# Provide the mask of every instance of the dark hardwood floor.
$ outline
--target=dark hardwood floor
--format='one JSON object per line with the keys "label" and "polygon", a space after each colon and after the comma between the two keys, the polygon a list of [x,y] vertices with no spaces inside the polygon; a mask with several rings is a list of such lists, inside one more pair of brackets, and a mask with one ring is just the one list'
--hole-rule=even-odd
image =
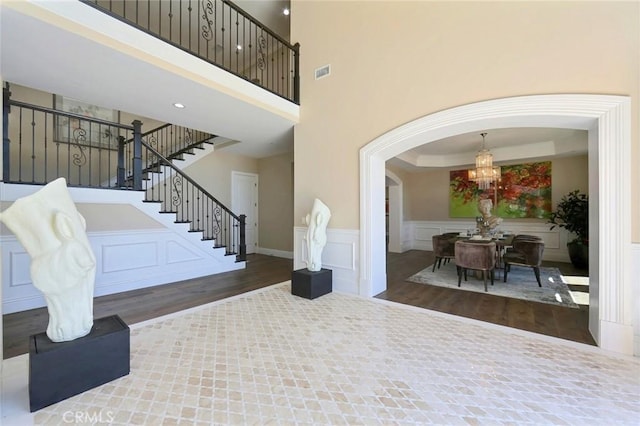
{"label": "dark hardwood floor", "polygon": [[[127,324],[133,324],[240,294],[285,281],[290,280],[293,263],[291,260],[275,257],[255,254],[248,255],[245,269],[168,284],[94,298],[94,318],[100,318],[116,314]],[[48,314],[45,308],[3,315],[3,355],[5,359],[28,352],[28,336],[46,331],[48,321]]]}
{"label": "dark hardwood floor", "polygon": [[[413,250],[401,254],[387,253],[387,290],[375,297],[424,308],[520,329],[587,344],[596,345],[588,329],[588,307],[582,306],[578,309],[497,296],[489,294],[475,293],[462,290],[455,290],[405,281],[408,277],[433,264],[434,257],[432,252]],[[584,276],[586,271],[576,270],[570,263],[544,262],[543,266],[556,267],[565,275]]]}
{"label": "dark hardwood floor", "polygon": [[[383,299],[476,319],[589,344],[595,344],[588,331],[588,308],[573,309],[459,290],[453,290],[408,282],[404,280],[434,262],[432,252],[413,250],[402,254],[389,253],[387,261],[388,289],[376,297]],[[229,297],[289,280],[293,265],[291,260],[257,254],[248,256],[246,269],[169,284],[105,296],[97,297],[94,302],[94,318],[118,314],[128,325]],[[10,358],[28,352],[28,335],[44,332],[49,318],[45,307],[3,316],[3,344],[4,358]],[[552,264],[565,273],[574,273],[570,264]]]}

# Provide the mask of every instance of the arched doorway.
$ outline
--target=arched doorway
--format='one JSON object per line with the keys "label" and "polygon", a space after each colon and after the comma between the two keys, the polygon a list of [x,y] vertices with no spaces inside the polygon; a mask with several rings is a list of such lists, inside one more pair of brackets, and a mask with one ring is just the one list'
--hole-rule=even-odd
{"label": "arched doorway", "polygon": [[386,287],[384,216],[385,161],[409,149],[453,135],[491,128],[520,127],[552,127],[582,129],[589,131],[590,234],[599,236],[590,240],[590,330],[599,346],[610,351],[627,354],[633,354],[631,263],[630,168],[630,98],[621,96],[599,95],[536,95],[485,101],[458,107],[428,115],[399,127],[377,138],[360,150],[360,294],[369,297],[384,291]]}

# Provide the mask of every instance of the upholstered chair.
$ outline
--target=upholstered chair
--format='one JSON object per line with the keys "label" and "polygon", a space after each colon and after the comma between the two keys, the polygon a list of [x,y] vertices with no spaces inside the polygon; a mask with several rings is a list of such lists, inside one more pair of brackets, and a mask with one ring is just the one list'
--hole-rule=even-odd
{"label": "upholstered chair", "polygon": [[506,252],[512,252],[516,249],[513,248],[514,242],[516,245],[518,241],[538,241],[542,242],[542,238],[537,236],[524,234],[518,234],[513,237],[511,245],[506,250]]}
{"label": "upholstered chair", "polygon": [[541,287],[540,272],[539,268],[541,264],[545,245],[541,239],[536,240],[522,239],[515,238],[514,241],[512,250],[508,251],[503,255],[504,269],[504,282],[507,282],[507,276],[511,265],[515,265],[529,267],[533,268],[539,287]]}
{"label": "upholstered chair", "polygon": [[514,237],[514,241],[522,240],[520,241],[527,240],[538,241],[542,241],[542,238],[538,236],[532,235],[522,234],[518,234]]}
{"label": "upholstered chair", "polygon": [[458,237],[458,232],[448,232],[441,235],[435,235],[431,237],[431,241],[433,244],[433,254],[435,255],[435,259],[433,262],[433,273],[436,269],[437,264],[439,270],[443,260],[445,264],[455,257],[455,244]]}
{"label": "upholstered chair", "polygon": [[458,277],[458,287],[460,287],[463,273],[466,281],[468,269],[482,271],[485,293],[487,290],[487,274],[490,274],[492,286],[494,282],[494,275],[496,259],[496,246],[495,242],[483,243],[460,240],[455,243],[455,262],[457,267]]}
{"label": "upholstered chair", "polygon": [[435,257],[433,268],[433,273],[435,271],[436,265],[439,269],[444,258],[445,265],[449,260],[454,258],[455,254],[454,250],[455,246],[454,245],[458,235],[457,233],[447,233],[440,235],[434,235],[432,238],[433,250]]}

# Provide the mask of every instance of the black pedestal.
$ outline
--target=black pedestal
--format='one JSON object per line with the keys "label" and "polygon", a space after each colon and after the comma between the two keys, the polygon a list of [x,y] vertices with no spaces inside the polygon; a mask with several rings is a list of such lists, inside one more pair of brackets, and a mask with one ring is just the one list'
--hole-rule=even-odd
{"label": "black pedestal", "polygon": [[86,336],[67,342],[53,343],[44,332],[30,336],[29,361],[29,386],[30,412],[35,411],[126,375],[130,373],[130,335],[129,328],[118,316],[116,315],[95,320],[91,332]]}
{"label": "black pedestal", "polygon": [[313,299],[328,293],[332,292],[332,271],[328,269],[322,269],[319,271],[312,272],[307,269],[301,269],[292,272],[291,290],[292,294],[309,299]]}

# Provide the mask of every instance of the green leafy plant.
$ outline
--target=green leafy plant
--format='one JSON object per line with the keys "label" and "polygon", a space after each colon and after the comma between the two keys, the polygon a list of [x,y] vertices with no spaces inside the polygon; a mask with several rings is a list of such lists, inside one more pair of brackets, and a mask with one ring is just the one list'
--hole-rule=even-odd
{"label": "green leafy plant", "polygon": [[548,222],[553,224],[550,229],[554,229],[557,226],[564,228],[576,235],[576,238],[570,242],[575,242],[588,245],[588,196],[579,192],[579,190],[575,190],[562,197],[555,210],[550,214]]}

